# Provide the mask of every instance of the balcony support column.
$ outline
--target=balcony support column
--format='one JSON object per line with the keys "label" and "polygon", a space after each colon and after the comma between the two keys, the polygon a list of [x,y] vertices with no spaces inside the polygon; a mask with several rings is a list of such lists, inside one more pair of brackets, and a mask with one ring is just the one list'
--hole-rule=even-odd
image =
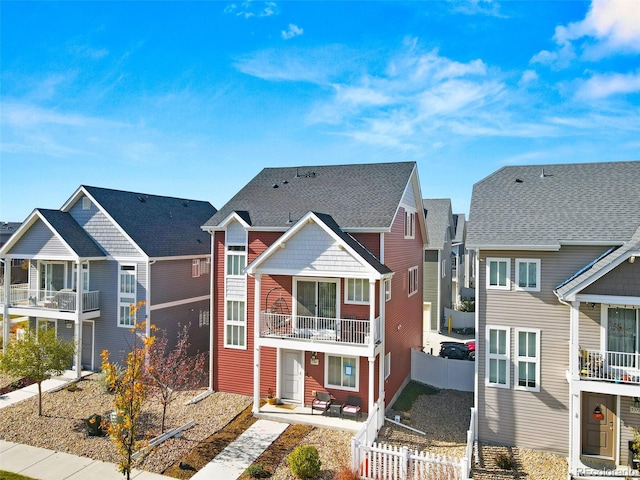
{"label": "balcony support column", "polygon": [[[373,412],[375,407],[375,394],[374,390],[375,382],[375,357],[369,357],[368,360],[368,408],[367,412]],[[385,381],[381,377],[381,382]]]}
{"label": "balcony support column", "polygon": [[254,362],[253,403],[252,413],[259,413],[260,405],[260,348],[259,341],[260,335],[261,287],[261,274],[255,274],[254,293],[254,316],[253,320],[254,330]]}
{"label": "balcony support column", "polygon": [[10,298],[11,267],[11,259],[6,258],[3,260],[4,264],[4,283],[3,288],[4,292],[3,315],[3,330],[2,334],[3,338],[3,353],[5,353],[9,343],[10,335],[10,325],[9,308],[11,299]]}
{"label": "balcony support column", "polygon": [[82,349],[83,345],[82,334],[82,313],[83,309],[82,302],[82,289],[83,285],[82,278],[82,265],[79,259],[76,263],[76,290],[75,294],[76,298],[75,305],[76,309],[75,330],[76,354],[75,359],[75,368],[76,378],[80,378],[82,370]]}
{"label": "balcony support column", "polygon": [[376,279],[370,279],[369,282],[369,333],[369,347],[375,345],[375,339],[378,334],[375,330],[375,293]]}
{"label": "balcony support column", "polygon": [[580,301],[573,301],[570,306],[570,330],[569,341],[570,357],[569,366],[570,378],[573,380],[578,380],[580,375],[579,368],[579,358],[580,354],[579,349],[579,313]]}

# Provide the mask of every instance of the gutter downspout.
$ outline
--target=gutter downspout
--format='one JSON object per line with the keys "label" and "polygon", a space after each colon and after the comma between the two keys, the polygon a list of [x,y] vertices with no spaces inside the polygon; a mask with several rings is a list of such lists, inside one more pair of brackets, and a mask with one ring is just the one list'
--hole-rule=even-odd
{"label": "gutter downspout", "polygon": [[214,328],[216,321],[216,316],[214,315],[215,301],[215,265],[214,261],[215,255],[215,232],[209,231],[211,242],[210,281],[210,296],[209,329],[209,383],[208,390],[213,392],[214,378],[214,350],[215,346],[214,333]]}
{"label": "gutter downspout", "polygon": [[10,260],[2,259],[1,261],[4,265],[4,283],[3,287],[4,293],[3,316],[3,330],[2,334],[3,342],[3,353],[5,353],[8,347],[10,336],[10,318],[9,314],[10,296],[10,290],[11,262]]}
{"label": "gutter downspout", "polygon": [[[480,253],[479,249],[475,249],[475,275],[476,279],[475,284],[475,337],[477,342],[480,334],[479,324],[480,326],[479,311],[479,295],[480,291],[479,286],[480,282],[477,279],[479,275],[480,257]],[[474,426],[475,436],[474,440],[477,442],[479,438],[478,426],[479,412],[479,401],[478,397],[479,387],[479,376],[478,367],[479,361],[476,357],[474,364],[474,408],[476,413],[475,418],[475,424]]]}
{"label": "gutter downspout", "polygon": [[146,288],[146,302],[145,315],[146,319],[145,326],[145,334],[148,339],[151,335],[151,313],[150,309],[151,305],[151,297],[150,293],[151,287],[151,266],[155,264],[157,260],[149,260],[147,257]]}

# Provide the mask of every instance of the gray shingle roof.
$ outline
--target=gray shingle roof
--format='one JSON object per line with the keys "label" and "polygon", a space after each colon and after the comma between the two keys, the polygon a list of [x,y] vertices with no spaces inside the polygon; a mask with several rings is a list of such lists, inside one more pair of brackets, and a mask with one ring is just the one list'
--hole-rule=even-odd
{"label": "gray shingle roof", "polygon": [[454,228],[455,234],[453,241],[455,243],[464,243],[466,239],[466,219],[464,213],[453,213],[454,224]]}
{"label": "gray shingle roof", "polygon": [[559,298],[562,298],[574,289],[586,282],[591,278],[595,278],[603,269],[605,269],[622,256],[631,252],[636,252],[640,250],[640,225],[630,240],[620,247],[611,249],[606,252],[600,257],[582,269],[570,278],[557,287],[554,291]]}
{"label": "gray shingle roof", "polygon": [[310,211],[318,211],[332,216],[342,229],[363,229],[380,230],[390,228],[398,206],[415,166],[415,162],[391,163],[265,168],[203,225],[214,228],[235,211],[243,211],[243,218],[249,218],[253,227],[290,227],[288,220],[296,221]]}
{"label": "gray shingle roof", "polygon": [[547,247],[558,248],[561,243],[588,243],[621,244],[631,238],[640,223],[640,189],[637,182],[640,177],[640,161],[545,165],[504,167],[474,185],[467,232],[467,246],[471,248]]}
{"label": "gray shingle roof", "polygon": [[93,258],[106,256],[102,250],[79,224],[73,218],[69,213],[58,210],[44,209],[36,209],[44,218],[64,240],[76,254],[79,258]]}
{"label": "gray shingle roof", "polygon": [[85,190],[96,200],[149,257],[161,257],[210,254],[210,235],[200,229],[201,225],[217,211],[209,202],[131,192],[88,186],[84,186]]}
{"label": "gray shingle roof", "polygon": [[445,245],[447,228],[451,229],[452,216],[451,199],[422,199],[427,229],[428,243],[426,248],[433,249],[443,249]]}

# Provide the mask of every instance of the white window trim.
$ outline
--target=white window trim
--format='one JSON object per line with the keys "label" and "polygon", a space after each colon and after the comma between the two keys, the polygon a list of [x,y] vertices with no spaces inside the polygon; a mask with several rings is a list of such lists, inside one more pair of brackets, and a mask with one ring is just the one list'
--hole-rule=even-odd
{"label": "white window trim", "polygon": [[[515,290],[522,291],[540,291],[541,265],[541,260],[537,259],[517,258],[515,261]],[[519,287],[520,273],[519,263],[536,263],[536,287]]]}
{"label": "white window trim", "polygon": [[[541,337],[540,339],[541,329],[535,329],[517,328],[515,331],[515,350],[516,350],[514,366],[514,390],[518,390],[534,392],[540,392],[541,367],[540,363],[541,357],[540,349]],[[521,361],[529,363],[535,363],[536,369],[535,387],[521,386],[518,384],[519,380],[519,364]],[[521,356],[520,352],[519,333],[534,333],[536,336],[536,357]]]}
{"label": "white window trim", "polygon": [[92,205],[91,204],[91,200],[87,197],[86,196],[82,198],[82,210],[90,210]]}
{"label": "white window trim", "polygon": [[[128,306],[137,304],[137,276],[138,270],[136,264],[123,263],[118,265],[118,299],[117,306],[118,304],[117,319],[117,326],[121,328],[126,328],[131,329],[135,324],[134,320],[134,325],[126,325],[122,323],[120,315],[121,311],[121,307],[125,304],[122,300],[123,297],[128,298],[133,296],[134,302],[126,302]],[[122,267],[133,267],[133,275],[135,279],[134,285],[135,289],[133,293],[125,293],[121,292],[121,275]]]}
{"label": "white window trim", "polygon": [[[511,340],[509,327],[491,325],[487,325],[485,333],[485,348],[486,352],[485,367],[485,385],[489,387],[509,389],[510,387],[510,378],[511,374],[510,363],[510,346]],[[506,384],[495,383],[490,381],[490,372],[489,365],[491,359],[506,360]],[[505,353],[504,355],[500,354],[490,354],[490,330],[500,330],[506,332],[505,339],[506,337]]]}
{"label": "white window trim", "polygon": [[362,292],[364,296],[365,290],[369,295],[369,280],[361,278],[345,278],[344,304],[348,304],[369,305],[371,300],[361,301],[348,299],[349,293],[349,281],[357,281],[362,282],[363,286]]}
{"label": "white window trim", "polygon": [[384,286],[385,302],[387,302],[391,300],[392,296],[392,290],[391,286],[392,278],[388,278],[384,280]]}
{"label": "white window trim", "polygon": [[[88,292],[90,287],[90,268],[89,263],[81,263],[82,272],[83,288],[83,292]],[[77,277],[77,264],[74,263],[72,267],[71,286],[72,289],[78,290],[76,283]],[[86,276],[87,287],[85,289],[84,282]]]}
{"label": "white window trim", "polygon": [[[224,334],[223,347],[229,349],[247,350],[247,331],[248,327],[247,310],[247,302],[243,299],[226,299],[224,303],[224,320],[223,324]],[[244,345],[234,345],[228,344],[227,329],[227,325],[240,325],[240,322],[229,322],[227,317],[228,311],[228,302],[242,302],[244,305]]]}
{"label": "white window trim", "polygon": [[385,355],[384,360],[384,378],[385,380],[389,378],[391,371],[391,352],[389,352]]}
{"label": "white window trim", "polygon": [[196,278],[200,277],[201,274],[200,259],[193,259],[192,262],[192,278]]}
{"label": "white window trim", "polygon": [[[230,244],[225,247],[225,252],[224,267],[225,277],[238,278],[247,276],[245,273],[235,274],[228,274],[228,261],[230,256],[240,256],[244,257],[244,263],[243,272],[247,265],[247,249],[245,244]],[[244,247],[244,250],[231,250],[228,248],[234,246],[240,246]]]}
{"label": "white window trim", "polygon": [[[324,387],[328,389],[334,389],[347,391],[358,392],[359,390],[359,357],[354,355],[346,355],[324,354],[325,361],[324,368],[325,374],[324,383]],[[329,358],[330,356],[340,358],[342,359],[346,357],[351,358],[355,358],[355,387],[345,387],[340,385],[336,385],[330,384],[328,378]],[[344,366],[342,363],[342,369]]]}
{"label": "white window trim", "polygon": [[[408,268],[408,283],[407,285],[408,297],[415,295],[419,290],[419,275],[418,266]],[[411,288],[413,283],[415,283],[415,288],[413,291]],[[412,277],[415,271],[415,279],[413,282]]]}
{"label": "white window trim", "polygon": [[405,239],[414,239],[415,237],[416,210],[406,209],[405,210],[404,236]]}
{"label": "white window trim", "polygon": [[[486,257],[486,289],[505,290],[511,290],[511,258]],[[506,273],[505,284],[504,286],[498,285],[490,285],[490,264],[493,262],[506,262]]]}

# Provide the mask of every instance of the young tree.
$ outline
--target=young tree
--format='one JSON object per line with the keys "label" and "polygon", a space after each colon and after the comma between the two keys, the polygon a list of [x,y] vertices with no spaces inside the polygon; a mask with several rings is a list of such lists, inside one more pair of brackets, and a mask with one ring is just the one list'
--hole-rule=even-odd
{"label": "young tree", "polygon": [[75,352],[75,345],[71,342],[67,342],[57,339],[55,330],[42,328],[38,330],[26,328],[23,338],[14,340],[7,345],[7,350],[0,358],[0,370],[13,375],[32,378],[38,385],[38,415],[42,417],[42,394],[41,385],[43,381],[49,379],[54,375],[59,375],[71,365],[72,358]]}
{"label": "young tree", "polygon": [[115,395],[114,404],[118,419],[108,424],[108,432],[115,442],[120,455],[119,470],[130,480],[130,475],[133,463],[133,454],[143,448],[145,442],[138,440],[140,426],[139,419],[144,401],[147,395],[147,388],[143,378],[145,358],[156,337],[145,337],[145,323],[138,324],[135,320],[135,314],[145,302],[140,302],[136,305],[131,305],[130,313],[134,318],[134,326],[131,330],[132,336],[132,342],[130,350],[126,358],[124,369],[120,370],[116,364],[109,361],[109,353],[105,349],[102,353],[102,368],[110,389]]}
{"label": "young tree", "polygon": [[177,344],[173,350],[167,351],[168,340],[166,334],[159,336],[149,349],[145,377],[152,395],[156,397],[162,405],[161,433],[164,433],[167,407],[174,401],[176,392],[192,389],[201,386],[206,376],[205,368],[207,358],[205,353],[199,353],[194,356],[189,356],[188,352],[190,345],[188,337],[188,324],[178,331]]}

